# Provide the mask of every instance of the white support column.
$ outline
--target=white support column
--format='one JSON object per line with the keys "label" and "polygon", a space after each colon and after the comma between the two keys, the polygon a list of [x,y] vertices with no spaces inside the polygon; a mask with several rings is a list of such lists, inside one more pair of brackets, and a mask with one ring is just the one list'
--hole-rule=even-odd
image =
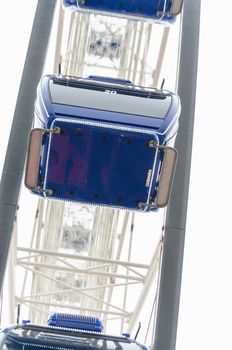
{"label": "white support column", "polygon": [[153,87],[158,87],[159,80],[161,71],[162,65],[164,58],[169,35],[170,27],[164,27],[161,44],[160,45],[159,53],[157,62],[155,68],[153,72]]}
{"label": "white support column", "polygon": [[127,330],[130,333],[133,329],[135,325],[136,320],[137,320],[140,313],[146,300],[146,298],[154,281],[155,275],[157,274],[161,255],[163,245],[162,240],[163,242],[163,236],[162,236],[157,246],[152,259],[150,265],[149,269],[148,269],[146,277],[144,281],[143,291],[141,293],[137,302],[133,313],[129,321],[129,324]]}

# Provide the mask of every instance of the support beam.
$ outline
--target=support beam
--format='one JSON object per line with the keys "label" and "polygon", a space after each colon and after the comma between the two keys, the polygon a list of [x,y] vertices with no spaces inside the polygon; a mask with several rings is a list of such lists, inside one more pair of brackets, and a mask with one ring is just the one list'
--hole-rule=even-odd
{"label": "support beam", "polygon": [[18,202],[19,194],[23,175],[27,146],[28,135],[32,125],[34,110],[34,102],[36,95],[36,89],[42,73],[51,29],[56,2],[56,0],[38,0],[35,16],[30,39],[19,91],[10,135],[2,175],[0,187],[0,291],[2,287],[5,269],[11,235]]}
{"label": "support beam", "polygon": [[178,160],[175,178],[170,203],[167,210],[164,241],[164,248],[161,271],[158,302],[156,320],[154,350],[174,350],[176,345],[176,339],[179,305],[181,280],[185,235],[190,172],[193,133],[195,105],[197,74],[199,34],[200,12],[200,0],[185,0],[182,17],[182,24],[178,82],[177,91],[180,97],[182,105],[182,111],[180,121],[180,127],[175,146],[178,151]]}

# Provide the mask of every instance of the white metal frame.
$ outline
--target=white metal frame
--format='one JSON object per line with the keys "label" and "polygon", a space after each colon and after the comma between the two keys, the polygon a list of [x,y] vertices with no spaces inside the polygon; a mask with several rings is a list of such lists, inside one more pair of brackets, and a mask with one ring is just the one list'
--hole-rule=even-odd
{"label": "white metal frame", "polygon": [[[51,309],[64,310],[74,312],[97,314],[102,317],[106,330],[109,322],[118,320],[120,331],[127,331],[132,332],[135,328],[151,287],[157,294],[159,265],[163,244],[163,233],[160,227],[160,237],[154,245],[154,251],[148,264],[132,261],[133,249],[133,232],[134,218],[136,214],[107,208],[99,208],[95,209],[91,243],[88,256],[59,251],[60,234],[65,207],[65,203],[40,200],[39,198],[31,240],[29,247],[17,246],[17,229],[15,224],[15,234],[12,242],[9,263],[9,273],[11,284],[9,291],[9,322],[14,324],[17,305],[26,306],[28,310],[28,318],[37,323],[45,323]],[[85,66],[85,59],[87,44],[87,36],[90,23],[90,14],[74,13],[65,16],[60,5],[58,21],[54,62],[54,72],[58,73],[58,66],[62,62],[62,73],[67,75],[82,76]],[[146,83],[146,75],[150,67],[147,62],[155,24],[136,22],[128,20],[117,75],[121,78],[133,80],[137,84],[142,85]],[[156,87],[159,83],[162,66],[170,28],[162,25],[162,33],[159,50],[154,68],[150,69],[150,85]],[[59,280],[53,275],[58,272],[72,275],[75,281],[75,276],[85,276],[85,287],[76,287],[71,283]],[[131,287],[139,286],[136,301],[131,308],[127,306]],[[23,270],[22,290],[15,286],[13,282],[18,273]],[[69,302],[61,303],[59,298],[64,294],[70,297]],[[73,304],[72,297],[77,294],[80,301],[79,305]],[[62,51],[64,38],[68,38],[64,55]],[[122,290],[120,299],[114,296],[118,289]],[[121,257],[127,251],[126,258]],[[85,265],[80,268],[80,263]]]}

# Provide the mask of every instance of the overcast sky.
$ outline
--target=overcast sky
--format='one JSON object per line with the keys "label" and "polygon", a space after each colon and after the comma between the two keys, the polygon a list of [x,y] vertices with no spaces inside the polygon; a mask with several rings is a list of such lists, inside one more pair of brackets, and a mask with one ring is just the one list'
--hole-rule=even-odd
{"label": "overcast sky", "polygon": [[[231,328],[232,302],[232,248],[231,207],[230,203],[232,174],[231,167],[231,138],[232,120],[230,103],[232,99],[231,94],[231,34],[230,17],[232,10],[231,0],[227,0],[221,3],[222,11],[219,10],[219,2],[213,1],[202,1],[197,98],[195,121],[191,179],[190,185],[182,286],[177,345],[176,350],[205,350],[232,349]],[[0,57],[1,75],[1,119],[2,125],[0,129],[0,171],[2,167],[19,85],[36,3],[36,0],[25,0],[10,2],[0,0],[0,40],[2,48]]]}

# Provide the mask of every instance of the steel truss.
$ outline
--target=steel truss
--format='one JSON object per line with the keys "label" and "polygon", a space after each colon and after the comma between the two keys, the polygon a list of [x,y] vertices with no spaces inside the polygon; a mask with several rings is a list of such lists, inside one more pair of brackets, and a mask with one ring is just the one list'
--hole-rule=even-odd
{"label": "steel truss", "polygon": [[[159,270],[162,255],[164,234],[163,229],[164,211],[152,214],[152,221],[150,214],[139,214],[107,208],[88,208],[83,217],[83,222],[89,221],[86,228],[80,218],[86,208],[79,205],[74,206],[67,203],[39,200],[37,207],[31,240],[28,246],[17,246],[17,227],[15,223],[8,268],[10,281],[20,275],[20,287],[11,284],[9,308],[9,323],[15,322],[18,305],[21,310],[20,318],[29,318],[32,322],[46,323],[50,311],[59,310],[99,315],[103,319],[105,330],[112,332],[112,323],[116,332],[135,331],[143,311],[147,302],[149,302],[149,312],[158,292]],[[118,19],[110,32],[108,18],[85,14],[65,13],[59,3],[57,10],[56,44],[54,56],[54,73],[77,76],[84,76],[100,71],[104,74],[132,80],[137,84],[158,87],[160,81],[170,30],[170,26]],[[145,250],[134,253],[134,246],[138,235],[145,237],[148,231],[150,232],[144,240],[148,242]],[[79,247],[73,248],[74,236],[85,242]],[[102,38],[103,48],[95,47],[93,41]],[[117,40],[117,45],[109,49],[110,39]],[[136,232],[139,219],[143,223],[140,232]],[[151,222],[155,226],[147,227],[147,222]],[[177,67],[177,57],[172,62]],[[64,237],[68,239],[64,248]],[[72,221],[71,226],[64,221]],[[151,345],[155,339],[149,339]],[[100,29],[101,35],[96,36]],[[149,295],[152,289],[154,295]]]}

